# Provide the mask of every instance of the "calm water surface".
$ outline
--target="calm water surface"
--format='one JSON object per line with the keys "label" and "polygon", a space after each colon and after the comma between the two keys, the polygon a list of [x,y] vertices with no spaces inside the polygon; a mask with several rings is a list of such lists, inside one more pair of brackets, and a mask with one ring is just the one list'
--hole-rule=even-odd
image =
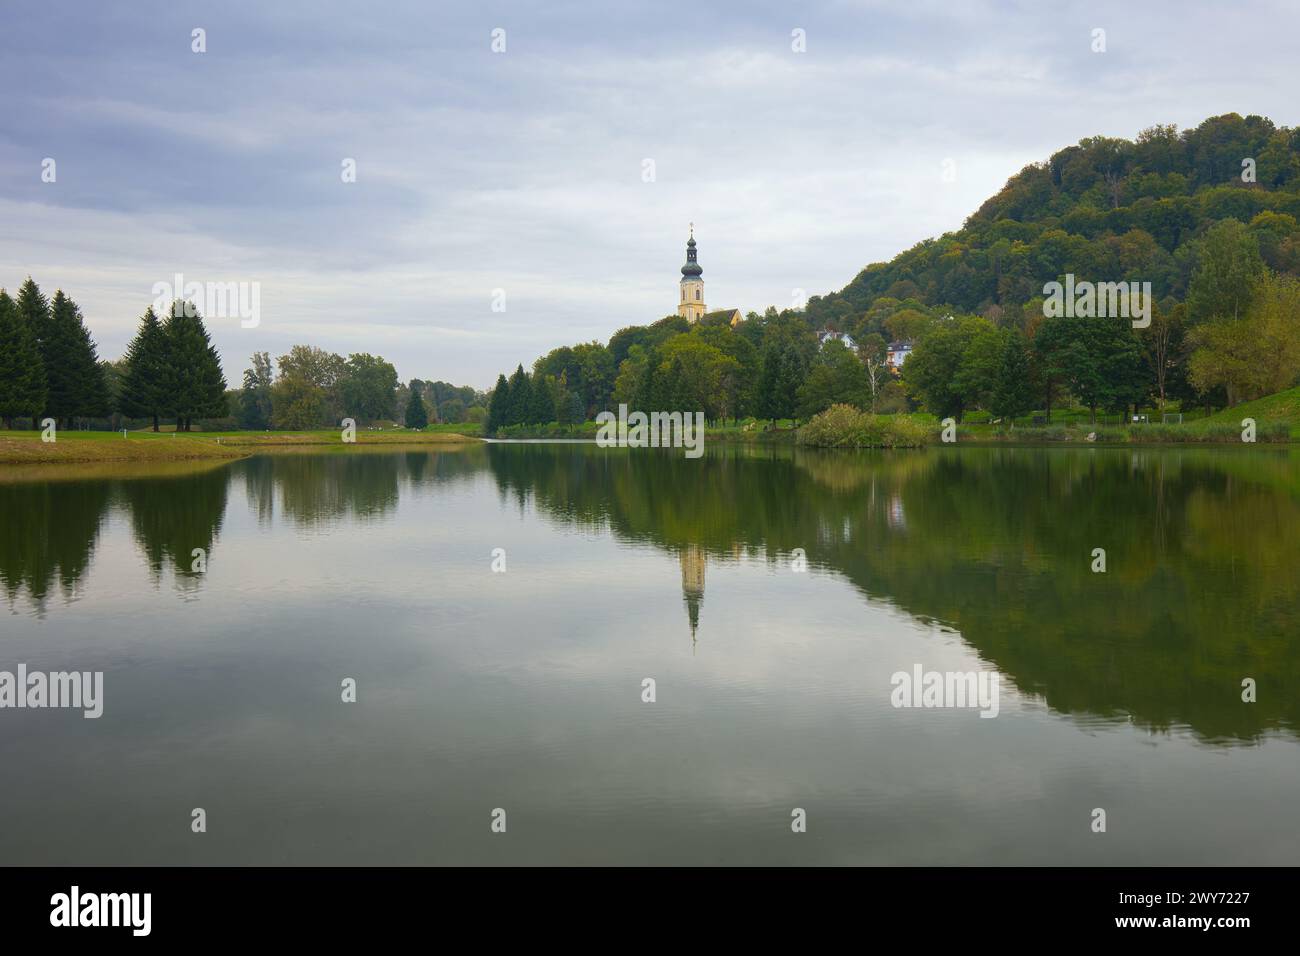
{"label": "calm water surface", "polygon": [[[1101,864],[1300,864],[1300,455],[1287,449],[962,449],[868,454],[717,448],[696,462],[676,453],[525,444],[395,453],[384,450],[285,455],[143,473],[119,469],[0,472],[0,670],[104,670],[105,716],[87,721],[76,711],[0,710],[0,862],[8,864],[488,864],[492,863]],[[920,664],[927,670],[993,670],[1002,673],[1001,711],[894,709],[889,676]],[[792,807],[808,811],[808,833],[790,833]],[[207,810],[208,833],[190,833],[193,807]],[[508,833],[489,832],[495,807],[507,809]],[[1108,833],[1090,832],[1094,807],[1106,808]],[[357,703],[340,702],[340,681],[357,680]],[[206,574],[189,572],[195,547],[209,554]],[[1107,549],[1107,573],[1089,571],[1096,547]],[[1257,681],[1258,702],[1241,703],[1244,677]],[[657,702],[641,703],[643,678],[657,681]],[[506,573],[491,572],[494,548],[505,549]],[[790,555],[802,548],[809,571],[795,574]]]}

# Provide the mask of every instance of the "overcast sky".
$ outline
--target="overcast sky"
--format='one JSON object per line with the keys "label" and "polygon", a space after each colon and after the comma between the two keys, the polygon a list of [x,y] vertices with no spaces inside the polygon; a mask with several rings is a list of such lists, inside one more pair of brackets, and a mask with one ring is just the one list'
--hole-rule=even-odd
{"label": "overcast sky", "polygon": [[[499,373],[559,345],[594,339],[674,312],[688,222],[695,221],[708,307],[754,310],[841,288],[868,262],[885,260],[922,239],[952,230],[1020,168],[1088,135],[1131,136],[1155,122],[1187,127],[1220,112],[1263,113],[1280,125],[1300,124],[1300,6],[1294,3],[972,2],[949,0],[706,3],[590,2],[335,3],[315,0],[4,2],[0,47],[0,280],[12,292],[29,272],[48,294],[60,286],[80,304],[104,358],[120,357],[157,284],[181,272],[187,281],[260,282],[261,325],[213,316],[209,324],[233,386],[255,350],[280,355],[295,342],[384,355],[401,375],[488,387]],[[1092,53],[1094,27],[1106,29],[1106,53]],[[206,30],[206,53],[192,52],[193,29]],[[806,30],[806,53],[792,50],[792,30]],[[356,183],[342,182],[342,162],[356,160]],[[505,30],[505,53],[491,51],[493,29]],[[55,159],[55,182],[42,182],[44,159]],[[505,312],[492,311],[494,289],[505,290]],[[654,160],[655,182],[643,182],[644,160]],[[942,180],[946,159],[955,163],[955,182]]]}

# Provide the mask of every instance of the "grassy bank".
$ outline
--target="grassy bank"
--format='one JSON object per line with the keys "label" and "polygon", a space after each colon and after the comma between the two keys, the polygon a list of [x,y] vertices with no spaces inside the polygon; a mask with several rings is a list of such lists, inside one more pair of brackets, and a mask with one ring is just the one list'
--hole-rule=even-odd
{"label": "grassy bank", "polygon": [[[119,462],[139,461],[144,462],[207,460],[221,461],[243,458],[262,450],[319,446],[344,446],[340,430],[316,430],[297,432],[128,432],[125,437],[119,432],[65,431],[58,433],[57,442],[41,442],[41,433],[34,431],[0,431],[0,464]],[[362,430],[357,433],[356,445],[374,446],[389,445],[418,446],[460,444],[477,441],[455,433],[402,431],[374,432]]]}
{"label": "grassy bank", "polygon": [[246,456],[247,452],[197,436],[151,436],[143,439],[136,433],[129,433],[125,439],[121,433],[99,432],[62,432],[55,442],[43,442],[39,431],[0,431],[0,464],[74,463],[143,461],[152,462],[237,459]]}

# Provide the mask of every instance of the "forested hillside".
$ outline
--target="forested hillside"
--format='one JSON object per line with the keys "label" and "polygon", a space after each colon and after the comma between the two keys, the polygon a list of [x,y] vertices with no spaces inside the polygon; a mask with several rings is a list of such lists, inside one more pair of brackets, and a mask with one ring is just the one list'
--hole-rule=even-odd
{"label": "forested hillside", "polygon": [[1156,300],[1184,299],[1208,228],[1229,217],[1247,225],[1268,268],[1285,273],[1300,273],[1300,130],[1277,127],[1264,117],[1226,114],[1179,133],[1173,126],[1154,126],[1139,133],[1135,140],[1090,137],[1018,172],[956,232],[922,242],[886,263],[870,264],[840,292],[809,300],[808,315],[816,322],[831,322],[850,332],[879,331],[892,303],[906,300],[1022,325],[1046,283],[1066,273],[1109,280],[1151,281]]}

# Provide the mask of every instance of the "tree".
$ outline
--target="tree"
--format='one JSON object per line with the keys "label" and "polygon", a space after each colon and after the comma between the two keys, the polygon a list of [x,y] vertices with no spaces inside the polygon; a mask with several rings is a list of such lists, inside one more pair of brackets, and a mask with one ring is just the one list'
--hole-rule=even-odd
{"label": "tree", "polygon": [[860,342],[858,351],[867,374],[867,380],[871,395],[870,410],[874,413],[877,409],[881,389],[886,381],[888,362],[888,347],[883,336],[876,332],[871,332]]}
{"label": "tree", "polygon": [[917,343],[902,369],[903,382],[909,394],[919,399],[928,412],[940,417],[955,417],[959,422],[967,406],[967,397],[958,386],[957,378],[965,352],[978,327],[974,323],[989,325],[984,319],[945,321],[931,328]]}
{"label": "tree", "polygon": [[509,403],[504,424],[510,425],[528,424],[528,418],[532,405],[532,391],[530,378],[519,363],[516,371],[509,380]]}
{"label": "tree", "polygon": [[870,403],[870,390],[866,368],[854,353],[839,340],[830,340],[823,347],[804,381],[797,390],[797,410],[800,418],[807,419],[835,404],[849,404],[861,409]]}
{"label": "tree", "polygon": [[395,394],[398,383],[395,367],[382,358],[365,353],[349,355],[338,382],[340,396],[344,413],[354,419],[368,423],[378,420],[392,420],[396,413]]}
{"label": "tree", "polygon": [[405,412],[405,426],[410,429],[423,430],[428,424],[428,418],[422,393],[421,383],[413,379],[409,388],[409,396]]}
{"label": "tree", "polygon": [[964,408],[979,407],[988,408],[997,379],[997,373],[1005,349],[1004,332],[984,318],[969,320],[969,330],[963,329],[966,341],[952,386],[960,396]]}
{"label": "tree", "polygon": [[43,409],[46,401],[46,380],[38,343],[17,305],[4,290],[0,288],[0,416],[6,428],[12,428],[14,417],[37,417]]}
{"label": "tree", "polygon": [[489,405],[485,432],[490,435],[495,434],[497,430],[507,423],[510,403],[509,384],[504,374],[500,374],[493,390]]}
{"label": "tree", "polygon": [[438,415],[441,422],[456,424],[463,423],[468,420],[468,411],[463,400],[457,397],[451,397],[438,405]]}
{"label": "tree", "polygon": [[[806,368],[797,338],[779,333],[766,336],[756,399],[756,412],[758,416],[773,422],[779,419],[794,418],[798,409],[798,391],[806,376]],[[809,334],[815,344],[817,339]]]}
{"label": "tree", "polygon": [[1150,326],[1144,332],[1143,336],[1148,365],[1151,369],[1156,388],[1158,408],[1164,410],[1171,378],[1174,374],[1183,356],[1185,339],[1183,325],[1184,305],[1180,303],[1169,310],[1157,305],[1153,307]]}
{"label": "tree", "polygon": [[1267,276],[1257,283],[1255,296],[1243,317],[1206,323],[1192,330],[1188,337],[1196,349],[1189,362],[1189,379],[1199,391],[1206,392],[1218,386],[1225,389],[1229,405],[1273,393],[1293,385],[1300,372],[1300,281],[1292,277]]}
{"label": "tree", "polygon": [[346,370],[345,360],[340,356],[311,346],[297,345],[277,360],[279,374],[272,388],[273,421],[276,427],[296,429],[326,427],[338,424],[342,416],[342,403],[339,397],[339,382]]}
{"label": "tree", "polygon": [[117,403],[118,410],[126,417],[151,419],[153,432],[159,432],[159,420],[168,408],[166,388],[168,373],[167,339],[162,326],[151,305],[142,316],[138,332],[128,347],[125,359],[126,366]]}
{"label": "tree", "polygon": [[48,383],[46,412],[58,420],[63,427],[69,427],[74,417],[89,417],[105,415],[109,412],[108,394],[94,345],[84,324],[79,307],[59,289],[50,304],[50,318],[40,342]]}
{"label": "tree", "polygon": [[545,376],[533,375],[532,384],[526,416],[527,424],[545,424],[555,420],[555,378],[551,376]]}
{"label": "tree", "polygon": [[1015,418],[1023,415],[1032,410],[1034,393],[1028,351],[1023,334],[1017,329],[1009,332],[1006,336],[991,397],[990,410],[993,415],[1010,420],[1013,428]]}
{"label": "tree", "polygon": [[273,413],[272,392],[274,377],[272,364],[268,352],[255,352],[251,359],[253,367],[244,371],[243,386],[239,401],[239,420],[242,428],[263,430],[270,427]]}
{"label": "tree", "polygon": [[38,429],[38,417],[44,409],[48,396],[48,376],[44,363],[43,337],[47,334],[50,316],[49,302],[29,275],[20,287],[16,302],[19,319],[25,326],[40,355],[40,376],[41,408],[32,413],[32,429]]}
{"label": "tree", "polygon": [[173,306],[163,327],[166,343],[165,405],[176,419],[178,431],[191,431],[194,417],[223,417],[229,413],[225,379],[221,369],[220,356],[212,345],[201,316],[191,302],[176,302]]}
{"label": "tree", "polygon": [[1072,319],[1064,317],[1050,317],[1038,324],[1033,334],[1033,352],[1036,375],[1042,389],[1046,418],[1050,423],[1053,404],[1059,389],[1065,387],[1068,371],[1075,360],[1074,353],[1082,346],[1074,339]]}
{"label": "tree", "polygon": [[1259,251],[1258,239],[1237,219],[1227,219],[1217,223],[1207,231],[1201,245],[1198,263],[1188,285],[1186,301],[1188,323],[1194,326],[1208,321],[1240,319],[1251,298],[1253,285],[1265,270]]}

